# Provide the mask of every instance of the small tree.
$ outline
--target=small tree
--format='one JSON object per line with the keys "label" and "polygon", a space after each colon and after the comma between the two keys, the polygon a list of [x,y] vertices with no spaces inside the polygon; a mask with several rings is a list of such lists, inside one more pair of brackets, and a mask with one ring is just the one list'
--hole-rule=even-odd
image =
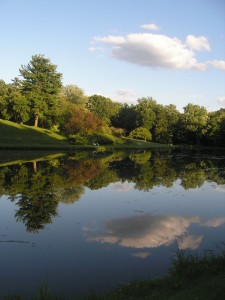
{"label": "small tree", "polygon": [[129,137],[137,139],[145,140],[146,142],[146,140],[150,141],[152,140],[152,136],[150,132],[144,127],[139,127],[135,129],[130,132]]}
{"label": "small tree", "polygon": [[85,134],[89,134],[102,132],[105,126],[107,126],[102,122],[103,121],[86,109],[81,107],[74,107],[71,112],[71,115],[68,122],[66,126],[66,129],[69,134],[78,134],[76,133]]}

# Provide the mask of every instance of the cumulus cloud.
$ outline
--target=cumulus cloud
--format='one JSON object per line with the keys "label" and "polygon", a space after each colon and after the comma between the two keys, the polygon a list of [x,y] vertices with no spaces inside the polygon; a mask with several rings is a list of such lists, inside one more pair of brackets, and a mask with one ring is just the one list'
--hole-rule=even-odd
{"label": "cumulus cloud", "polygon": [[211,51],[209,43],[206,37],[202,36],[197,37],[192,35],[188,35],[186,39],[186,43],[191,49],[196,50],[203,51],[201,50]]}
{"label": "cumulus cloud", "polygon": [[110,56],[116,59],[125,61],[134,64],[154,68],[181,69],[188,69],[205,70],[209,67],[225,70],[225,61],[221,60],[217,60],[202,62],[197,62],[195,51],[205,50],[210,51],[210,46],[206,37],[202,36],[196,37],[192,35],[187,36],[186,42],[183,42],[179,39],[175,37],[172,38],[166,35],[149,33],[131,33],[126,35],[110,35],[102,37],[96,37],[92,40],[94,44],[102,44],[109,47]]}
{"label": "cumulus cloud", "polygon": [[146,24],[140,25],[140,29],[141,28],[148,30],[160,30],[160,27],[155,24],[151,23],[150,24]]}
{"label": "cumulus cloud", "polygon": [[191,249],[197,249],[199,246],[203,238],[202,236],[186,235],[187,231],[191,224],[195,223],[201,226],[212,227],[217,227],[225,223],[225,218],[221,218],[209,220],[207,222],[203,222],[198,216],[189,217],[169,216],[162,216],[142,215],[140,216],[128,217],[112,220],[107,223],[105,229],[104,227],[105,234],[97,234],[90,230],[90,232],[86,231],[87,239],[89,241],[96,241],[102,243],[117,244],[123,247],[129,247],[138,249],[145,248],[155,248],[161,246],[167,246],[171,244],[176,240],[178,242],[178,246],[182,249],[190,248]]}

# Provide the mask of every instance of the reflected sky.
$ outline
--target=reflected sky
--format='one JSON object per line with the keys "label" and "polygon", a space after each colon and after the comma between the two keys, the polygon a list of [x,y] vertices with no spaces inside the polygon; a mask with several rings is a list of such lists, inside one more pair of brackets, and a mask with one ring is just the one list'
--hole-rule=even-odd
{"label": "reflected sky", "polygon": [[[9,194],[0,196],[0,251],[1,257],[0,296],[13,292],[32,291],[42,283],[48,281],[50,288],[69,297],[73,294],[83,295],[92,290],[106,290],[137,278],[151,278],[166,274],[171,261],[171,257],[178,249],[202,252],[206,249],[212,249],[216,243],[225,241],[225,208],[224,159],[218,165],[204,160],[199,165],[197,157],[191,165],[186,156],[182,156],[182,161],[188,160],[180,166],[176,161],[174,168],[172,159],[163,154],[163,158],[152,154],[146,164],[141,165],[137,155],[132,156],[132,161],[127,158],[106,159],[93,161],[89,158],[82,161],[73,159],[67,161],[63,158],[59,160],[56,168],[46,162],[37,166],[38,174],[33,174],[33,166],[15,166],[3,169],[0,179],[2,183],[1,190]],[[28,227],[26,222],[35,220],[36,216],[43,227]],[[200,173],[202,182],[197,179]],[[73,174],[79,174],[79,179]],[[133,164],[134,159],[138,162]]]}
{"label": "reflected sky", "polygon": [[225,224],[225,218],[216,218],[206,221],[202,221],[199,216],[186,217],[168,216],[138,215],[140,216],[127,217],[119,219],[115,219],[108,222],[103,230],[106,234],[100,235],[92,231],[94,229],[84,228],[87,241],[96,241],[102,243],[116,244],[123,247],[138,248],[138,249],[145,248],[153,248],[170,245],[176,240],[178,244],[178,248],[183,249],[196,249],[200,246],[203,236],[191,235],[189,233],[189,229],[193,223],[203,227],[211,227],[215,228]]}

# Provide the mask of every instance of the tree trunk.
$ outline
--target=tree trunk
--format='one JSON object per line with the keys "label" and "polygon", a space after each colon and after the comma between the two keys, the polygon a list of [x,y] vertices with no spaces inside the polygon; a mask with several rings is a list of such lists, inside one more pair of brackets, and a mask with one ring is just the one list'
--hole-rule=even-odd
{"label": "tree trunk", "polygon": [[35,115],[34,124],[35,127],[38,127],[38,115]]}
{"label": "tree trunk", "polygon": [[37,162],[35,160],[33,163],[33,170],[35,174],[37,171]]}

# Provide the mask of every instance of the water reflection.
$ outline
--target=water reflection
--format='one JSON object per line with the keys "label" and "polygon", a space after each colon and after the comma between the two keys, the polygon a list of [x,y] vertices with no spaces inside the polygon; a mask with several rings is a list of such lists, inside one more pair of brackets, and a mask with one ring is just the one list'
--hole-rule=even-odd
{"label": "water reflection", "polygon": [[177,248],[195,250],[211,249],[214,242],[224,239],[225,219],[224,215],[225,207],[224,194],[225,188],[225,157],[222,153],[188,152],[170,151],[152,152],[125,152],[103,153],[79,152],[47,161],[0,167],[0,250],[2,255],[0,281],[0,297],[9,292],[19,293],[30,288],[31,292],[47,278],[50,287],[57,292],[61,292],[70,299],[73,294],[86,294],[91,286],[94,290],[103,290],[114,287],[120,282],[127,282],[136,278],[149,278],[165,274],[170,264],[171,255]]}
{"label": "water reflection", "polygon": [[202,241],[203,237],[201,234],[200,236],[188,235],[189,228],[193,223],[203,227],[212,227],[214,228],[225,224],[225,218],[217,218],[205,221],[201,220],[199,216],[188,217],[170,216],[163,216],[141,215],[139,216],[135,216],[112,220],[108,222],[103,230],[105,232],[103,235],[99,235],[93,232],[93,228],[89,229],[85,227],[86,239],[89,241],[96,241],[102,243],[116,244],[125,247],[142,249],[140,248],[156,248],[162,246],[169,246],[176,240],[178,244],[178,248],[183,249],[189,248],[190,249],[197,249]]}
{"label": "water reflection", "polygon": [[[65,204],[74,202],[79,200],[84,193],[86,188],[93,190],[97,190],[107,186],[111,183],[118,183],[113,187],[118,190],[135,189],[141,191],[148,191],[152,189],[156,186],[172,187],[177,180],[180,180],[180,184],[185,190],[197,188],[201,187],[205,182],[212,182],[216,183],[215,189],[222,192],[224,191],[225,181],[225,157],[222,155],[211,155],[195,152],[190,153],[162,152],[150,152],[147,151],[143,152],[126,154],[121,152],[106,155],[89,153],[85,152],[74,155],[69,155],[67,158],[55,159],[45,162],[37,162],[19,165],[8,166],[0,168],[0,195],[8,195],[10,200],[16,202],[18,209],[15,215],[16,219],[24,223],[28,231],[37,232],[45,227],[46,224],[51,223],[53,217],[57,215],[57,207],[60,202]],[[153,224],[160,223],[162,227],[159,231],[165,230],[163,221],[156,221],[155,217],[150,217],[142,216],[137,220],[120,220],[124,224],[123,231],[126,228],[125,223],[129,224],[138,221],[139,229],[147,222],[153,231]],[[174,223],[170,229],[176,231],[176,226],[180,221],[176,219],[172,219]],[[168,229],[166,229],[167,235],[170,236]],[[123,243],[128,243],[128,240],[124,240]],[[138,230],[137,235],[142,234]],[[113,223],[110,223],[113,229]],[[151,245],[155,244],[151,241]]]}

